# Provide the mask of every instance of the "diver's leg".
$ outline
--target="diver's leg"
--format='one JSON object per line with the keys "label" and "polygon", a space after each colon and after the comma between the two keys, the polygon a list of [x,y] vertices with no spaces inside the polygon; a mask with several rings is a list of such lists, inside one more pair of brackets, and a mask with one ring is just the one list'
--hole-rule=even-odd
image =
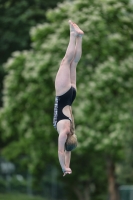
{"label": "diver's leg", "polygon": [[77,33],[74,28],[74,27],[70,20],[69,22],[70,26],[70,38],[68,46],[64,57],[61,63],[58,71],[56,77],[55,82],[56,96],[59,96],[63,94],[71,87],[70,70],[70,66],[75,54],[75,49]]}
{"label": "diver's leg", "polygon": [[82,35],[79,35],[76,39],[76,43],[75,54],[74,58],[71,64],[70,70],[70,74],[71,84],[75,89],[76,87],[76,67],[81,57],[82,53]]}

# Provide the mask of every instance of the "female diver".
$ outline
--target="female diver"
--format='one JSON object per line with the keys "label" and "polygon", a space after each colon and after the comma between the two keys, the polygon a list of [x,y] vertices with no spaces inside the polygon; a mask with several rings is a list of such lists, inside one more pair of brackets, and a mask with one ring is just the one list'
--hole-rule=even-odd
{"label": "female diver", "polygon": [[54,113],[53,124],[59,134],[58,141],[58,156],[61,167],[64,174],[63,177],[67,174],[71,174],[72,172],[71,168],[70,167],[71,151],[77,146],[77,139],[75,133],[74,119],[72,114],[72,110],[71,106],[76,96],[76,67],[81,57],[82,51],[82,37],[84,33],[78,26],[78,25],[73,22],[69,19],[70,31],[70,38],[66,53],[62,61],[61,62],[59,69],[56,76],[55,83],[56,96],[55,98]]}

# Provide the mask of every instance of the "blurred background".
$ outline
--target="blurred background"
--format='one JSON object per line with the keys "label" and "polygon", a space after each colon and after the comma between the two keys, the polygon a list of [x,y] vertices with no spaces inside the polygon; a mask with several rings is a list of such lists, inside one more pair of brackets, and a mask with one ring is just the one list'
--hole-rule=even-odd
{"label": "blurred background", "polygon": [[[0,200],[71,200],[75,199],[80,200],[133,200],[133,85],[133,0],[69,0],[65,1],[61,0],[22,0],[18,1],[14,0],[0,0]],[[81,60],[77,68],[77,97],[74,103],[73,108],[75,119],[77,137],[79,142],[78,147],[72,154],[71,166],[73,174],[64,178],[58,161],[57,147],[58,135],[52,125],[55,93],[54,88],[54,79],[60,62],[64,55],[69,39],[69,31],[68,20],[70,19],[77,23],[85,33],[83,40],[83,52]]]}

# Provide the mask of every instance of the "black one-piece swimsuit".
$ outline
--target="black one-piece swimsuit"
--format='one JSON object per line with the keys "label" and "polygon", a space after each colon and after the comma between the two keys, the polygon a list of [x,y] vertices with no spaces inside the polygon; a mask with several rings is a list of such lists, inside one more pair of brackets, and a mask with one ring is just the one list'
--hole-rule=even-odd
{"label": "black one-piece swimsuit", "polygon": [[71,106],[73,102],[76,97],[76,91],[74,87],[71,87],[66,93],[60,96],[56,96],[55,99],[54,110],[53,125],[56,129],[57,127],[57,123],[61,120],[66,119],[71,120],[70,118],[63,114],[63,112],[62,112],[64,107],[68,105]]}

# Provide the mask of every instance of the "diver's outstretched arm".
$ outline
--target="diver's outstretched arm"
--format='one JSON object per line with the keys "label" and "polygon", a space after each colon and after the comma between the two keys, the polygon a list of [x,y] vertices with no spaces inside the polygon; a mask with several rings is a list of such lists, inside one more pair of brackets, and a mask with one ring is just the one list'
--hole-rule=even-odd
{"label": "diver's outstretched arm", "polygon": [[[62,132],[59,134],[58,143],[58,156],[61,167],[64,174],[63,176],[66,176],[64,175],[72,173],[71,169],[68,167],[67,167],[68,165],[66,167],[65,153],[64,148],[67,137],[67,136],[66,132]],[[67,159],[67,164],[71,164],[70,163],[70,154],[68,154]]]}
{"label": "diver's outstretched arm", "polygon": [[71,153],[71,151],[66,151],[65,149],[65,165],[67,170],[65,171],[63,176],[65,176],[67,174],[71,174],[72,172],[71,168],[70,167]]}

